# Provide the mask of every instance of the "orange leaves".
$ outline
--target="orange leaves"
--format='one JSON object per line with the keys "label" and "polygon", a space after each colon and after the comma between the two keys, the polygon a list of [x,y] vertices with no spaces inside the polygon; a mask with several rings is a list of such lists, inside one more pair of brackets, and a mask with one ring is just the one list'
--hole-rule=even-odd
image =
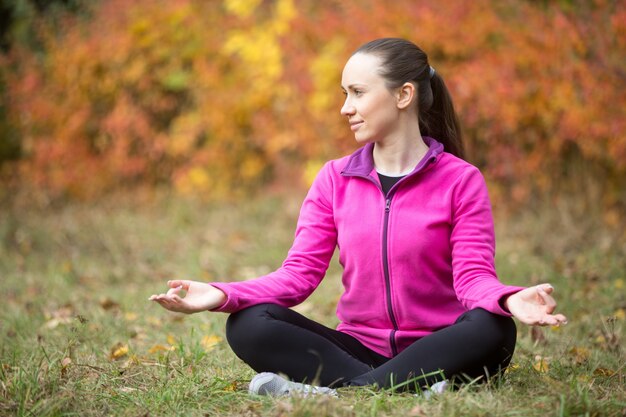
{"label": "orange leaves", "polygon": [[339,86],[341,68],[354,47],[371,38],[392,35],[405,36],[422,46],[449,87],[460,114],[473,159],[501,188],[495,195],[518,202],[529,199],[535,190],[550,191],[558,183],[553,174],[573,153],[605,168],[614,189],[622,189],[626,163],[626,95],[623,83],[626,31],[624,6],[603,7],[595,0],[576,10],[551,1],[539,7],[532,2],[482,0],[471,2],[438,2],[346,0],[336,5],[308,0],[241,0],[164,2],[156,8],[150,0],[99,2],[91,21],[77,20],[65,26],[60,36],[42,31],[46,52],[42,64],[29,52],[15,50],[6,71],[10,116],[21,133],[25,158],[20,162],[23,181],[53,193],[89,197],[122,183],[171,184],[179,191],[219,199],[257,188],[278,173],[281,181],[297,181],[307,160],[325,160],[347,153],[354,147],[352,136],[338,113],[342,98]]}

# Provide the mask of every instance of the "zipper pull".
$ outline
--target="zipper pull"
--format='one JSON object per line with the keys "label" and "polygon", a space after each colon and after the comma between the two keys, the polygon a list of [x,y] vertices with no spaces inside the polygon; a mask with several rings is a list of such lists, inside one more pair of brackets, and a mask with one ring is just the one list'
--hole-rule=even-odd
{"label": "zipper pull", "polygon": [[390,207],[391,199],[388,198],[386,201],[385,211],[387,214],[390,210]]}

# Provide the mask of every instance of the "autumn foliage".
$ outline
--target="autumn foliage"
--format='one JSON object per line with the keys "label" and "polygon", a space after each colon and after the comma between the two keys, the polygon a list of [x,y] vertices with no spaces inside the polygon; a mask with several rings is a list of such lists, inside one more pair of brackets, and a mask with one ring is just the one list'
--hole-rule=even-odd
{"label": "autumn foliage", "polygon": [[124,184],[172,184],[179,192],[217,198],[240,195],[265,184],[312,176],[322,160],[341,156],[355,147],[351,134],[338,112],[343,98],[339,85],[341,69],[352,50],[369,39],[385,36],[407,37],[423,47],[449,87],[462,122],[471,161],[481,168],[492,184],[493,198],[518,202],[557,191],[566,183],[589,177],[596,178],[606,206],[623,205],[626,174],[626,4],[623,0],[559,1],[478,0],[445,2],[352,0],[320,2],[313,0],[134,1],[102,0],[88,20],[67,18],[60,33],[42,24],[39,34],[46,53],[39,54],[16,46],[1,60],[11,123],[19,131],[23,157],[14,165],[21,183],[57,195],[92,197]]}

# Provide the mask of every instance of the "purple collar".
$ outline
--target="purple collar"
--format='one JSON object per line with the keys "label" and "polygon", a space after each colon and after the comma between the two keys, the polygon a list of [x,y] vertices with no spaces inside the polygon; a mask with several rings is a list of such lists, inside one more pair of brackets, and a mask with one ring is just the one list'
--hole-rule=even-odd
{"label": "purple collar", "polygon": [[[343,170],[342,169],[341,175],[346,176],[367,176],[374,170],[373,151],[374,143],[368,143],[353,153],[350,157],[348,162]],[[429,162],[434,161],[444,152],[444,147],[441,143],[430,137],[424,136],[423,139],[425,143],[429,148],[425,155],[410,175],[424,168]]]}

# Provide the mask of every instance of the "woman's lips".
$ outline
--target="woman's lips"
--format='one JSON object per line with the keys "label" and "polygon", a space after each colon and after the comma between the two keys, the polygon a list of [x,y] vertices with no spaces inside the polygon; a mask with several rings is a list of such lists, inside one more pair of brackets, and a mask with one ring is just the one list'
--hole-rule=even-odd
{"label": "woman's lips", "polygon": [[350,123],[350,127],[352,131],[355,131],[359,129],[359,128],[363,123],[361,120],[360,122],[356,122]]}

